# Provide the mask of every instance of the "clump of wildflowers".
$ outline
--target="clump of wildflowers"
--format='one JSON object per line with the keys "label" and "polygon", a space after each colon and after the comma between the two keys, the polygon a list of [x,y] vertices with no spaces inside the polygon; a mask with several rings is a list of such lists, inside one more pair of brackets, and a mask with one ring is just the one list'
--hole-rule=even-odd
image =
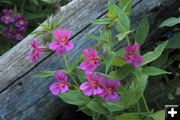
{"label": "clump of wildflowers", "polygon": [[17,14],[16,17],[16,21],[15,26],[21,30],[23,30],[28,26],[28,22],[29,21],[25,20],[24,16],[23,16],[19,14]]}
{"label": "clump of wildflowers", "polygon": [[86,74],[86,76],[88,80],[88,82],[83,83],[80,87],[80,88],[83,92],[85,95],[90,96],[93,94],[94,95],[96,95],[102,93],[102,89],[100,88],[101,82],[104,78],[99,74]]}
{"label": "clump of wildflowers", "polygon": [[49,48],[52,50],[56,51],[56,52],[59,56],[63,56],[66,52],[66,51],[70,51],[74,46],[75,45],[71,42],[69,40],[71,36],[71,31],[66,29],[64,30],[56,29],[54,32],[54,36],[57,40],[58,41],[54,41],[49,44]]}
{"label": "clump of wildflowers", "polygon": [[140,46],[138,43],[134,43],[134,45],[130,45],[126,46],[126,52],[124,58],[125,61],[129,63],[134,65],[134,67],[139,67],[139,66],[142,62],[143,61],[143,57],[140,55],[135,53],[139,50]]}
{"label": "clump of wildflowers", "polygon": [[65,73],[60,71],[56,71],[55,74],[54,74],[58,82],[53,83],[50,87],[50,90],[53,95],[57,95],[61,93],[63,93],[67,91],[68,91],[69,87],[68,86],[67,77]]}
{"label": "clump of wildflowers", "polygon": [[7,24],[11,23],[15,21],[15,18],[13,16],[13,12],[10,8],[10,10],[4,9],[2,11],[4,15],[4,16],[1,17],[1,21],[5,23],[6,24]]}
{"label": "clump of wildflowers", "polygon": [[80,65],[80,68],[83,70],[85,70],[86,74],[92,74],[95,69],[96,69],[99,64],[99,59],[97,53],[98,52],[94,49],[92,47],[88,53],[88,49],[84,49],[82,52],[87,59],[88,60],[83,61]]}
{"label": "clump of wildflowers", "polygon": [[[22,40],[24,38],[23,34],[25,30],[28,25],[28,21],[26,20],[25,19],[23,15],[17,14],[14,18],[13,14],[13,10],[9,9],[11,10],[3,9],[2,11],[4,15],[4,16],[1,17],[1,21],[5,23],[8,27],[4,27],[2,33],[3,36],[10,39]],[[14,23],[15,24],[10,24],[10,23]]]}
{"label": "clump of wildflowers", "polygon": [[81,84],[80,88],[83,92],[84,94],[88,96],[95,95],[99,96],[103,98],[105,102],[107,102],[111,100],[114,102],[118,101],[120,100],[120,96],[116,93],[116,89],[120,87],[120,81],[114,79],[112,80],[105,78],[99,74],[94,74],[95,73],[91,74],[86,74],[86,79],[87,77],[88,81],[82,84]]}
{"label": "clump of wildflowers", "polygon": [[34,63],[38,60],[36,59],[39,59],[42,51],[43,51],[43,47],[39,46],[37,41],[35,40],[34,39],[31,43],[31,45],[34,49],[30,52],[28,53],[28,57],[31,58],[33,63]]}

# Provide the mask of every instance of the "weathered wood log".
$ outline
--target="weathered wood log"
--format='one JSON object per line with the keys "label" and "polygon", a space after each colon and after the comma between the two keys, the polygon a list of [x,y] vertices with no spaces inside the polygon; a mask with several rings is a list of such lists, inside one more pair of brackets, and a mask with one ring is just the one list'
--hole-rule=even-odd
{"label": "weathered wood log", "polygon": [[[41,58],[38,62],[34,64],[27,58],[27,54],[31,49],[30,43],[34,39],[38,41],[39,43],[43,43],[46,36],[42,35],[29,35],[22,41],[2,56],[0,58],[0,120],[49,120],[55,117],[62,112],[67,105],[63,102],[56,96],[51,95],[49,88],[50,84],[55,81],[55,77],[41,78],[35,78],[31,76],[38,73],[43,71],[47,71],[54,70],[62,68],[60,62],[63,62],[62,58],[57,56],[54,52],[50,53],[44,53]],[[75,0],[70,2],[67,6],[63,7],[61,11],[63,15],[61,22],[58,27],[62,29],[64,28],[72,30],[73,35],[71,41],[75,44],[75,48],[70,52],[68,52],[68,56],[70,56],[70,62],[77,58],[83,48],[88,48],[97,42],[87,37],[82,33],[98,34],[98,31],[104,26],[90,24],[89,21],[94,19],[103,17],[107,11],[107,0]],[[131,18],[133,26],[136,26],[140,19],[146,14],[151,17],[151,33],[149,37],[150,39],[153,34],[157,32],[157,27],[161,21],[165,19],[174,10],[180,5],[178,0],[133,0],[133,10]],[[39,30],[43,30],[43,27],[39,27],[34,31]],[[58,16],[55,16],[51,21],[56,20]],[[117,2],[117,0],[112,1]]]}

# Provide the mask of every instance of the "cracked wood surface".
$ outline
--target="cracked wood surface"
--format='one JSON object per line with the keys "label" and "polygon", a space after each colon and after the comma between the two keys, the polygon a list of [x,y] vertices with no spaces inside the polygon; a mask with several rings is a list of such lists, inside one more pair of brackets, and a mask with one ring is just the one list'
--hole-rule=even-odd
{"label": "cracked wood surface", "polygon": [[[23,40],[2,56],[0,58],[0,120],[49,120],[54,117],[61,113],[66,106],[67,105],[57,97],[50,94],[49,89],[50,84],[55,81],[55,77],[41,78],[35,78],[31,76],[38,73],[43,71],[47,71],[59,69],[63,69],[60,63],[64,60],[54,53],[44,53],[41,58],[38,62],[34,64],[27,58],[27,54],[31,49],[30,42],[34,39],[40,43],[44,43],[43,42],[44,35],[29,35]],[[81,49],[88,48],[97,42],[87,37],[82,33],[87,33],[97,35],[99,30],[104,26],[99,25],[95,25],[89,24],[89,21],[98,18],[103,17],[107,11],[107,0],[74,0],[66,6],[61,9],[62,15],[61,23],[57,27],[63,29],[70,29],[73,34],[71,40],[75,45],[75,48],[66,54],[70,57],[70,62],[77,58],[80,53],[81,55]],[[134,5],[131,18],[133,26],[136,26],[140,19],[147,13],[153,21],[151,21],[153,31],[151,31],[151,34],[157,32],[157,27],[162,20],[166,17],[171,10],[171,6],[175,6],[175,4],[179,1],[175,0],[134,0],[132,5]],[[157,8],[160,3],[164,7]],[[43,28],[39,27],[34,31],[38,30],[42,30]],[[166,11],[164,16],[164,11],[169,7],[169,11]],[[51,20],[53,21],[58,18],[56,16]],[[161,14],[163,17],[157,19]],[[117,0],[113,0],[114,2]]]}

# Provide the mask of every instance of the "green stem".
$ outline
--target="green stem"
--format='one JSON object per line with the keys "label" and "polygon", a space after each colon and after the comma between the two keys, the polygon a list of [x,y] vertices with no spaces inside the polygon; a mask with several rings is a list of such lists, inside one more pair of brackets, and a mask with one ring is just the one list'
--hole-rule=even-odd
{"label": "green stem", "polygon": [[64,54],[64,60],[66,67],[66,68],[68,72],[68,74],[70,74],[70,70],[67,62],[66,56]]}
{"label": "green stem", "polygon": [[126,36],[126,40],[128,44],[129,45],[130,45],[130,41],[128,36]]}
{"label": "green stem", "polygon": [[139,100],[137,103],[137,107],[138,113],[141,112],[140,107]]}
{"label": "green stem", "polygon": [[23,9],[26,2],[26,0],[23,0],[20,10],[21,13],[25,12],[23,10]]}
{"label": "green stem", "polygon": [[143,94],[142,97],[146,110],[148,113],[149,115],[151,113],[149,107],[148,107],[146,99],[145,98]]}
{"label": "green stem", "polygon": [[69,67],[65,54],[64,56],[64,60],[68,74],[70,74],[70,76],[72,80],[74,83],[75,84],[78,86],[79,86],[77,82],[72,75],[70,70]]}

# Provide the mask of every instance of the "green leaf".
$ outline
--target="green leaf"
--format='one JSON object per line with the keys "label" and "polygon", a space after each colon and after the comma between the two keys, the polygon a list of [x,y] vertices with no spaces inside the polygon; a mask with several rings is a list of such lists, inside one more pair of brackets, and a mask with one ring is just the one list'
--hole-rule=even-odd
{"label": "green leaf", "polygon": [[144,59],[142,64],[140,65],[142,66],[147,64],[155,60],[161,55],[163,51],[166,47],[168,43],[168,41],[166,41],[162,43],[157,46],[154,50],[154,51],[149,52],[143,55],[143,57]]}
{"label": "green leaf", "polygon": [[111,72],[110,75],[111,77],[115,79],[122,80],[132,73],[132,72],[134,69],[134,67],[130,64],[126,64],[124,65],[116,70],[116,71]]}
{"label": "green leaf", "polygon": [[24,12],[24,15],[27,20],[31,20],[43,18],[46,18],[51,12],[51,11],[46,9],[44,10],[43,10],[39,12],[35,13],[27,12],[28,11]]}
{"label": "green leaf", "polygon": [[132,0],[119,0],[119,4],[118,4],[121,9],[129,16],[130,16],[131,12],[132,4]]}
{"label": "green leaf", "polygon": [[94,111],[101,114],[105,114],[105,115],[110,112],[99,102],[96,100],[94,99],[90,101],[86,106],[93,111]]}
{"label": "green leaf", "polygon": [[108,11],[107,16],[111,18],[115,19],[117,15],[117,12],[115,10],[115,4],[113,3],[109,0],[108,1]]}
{"label": "green leaf", "polygon": [[171,17],[167,19],[161,23],[159,27],[161,28],[162,27],[166,26],[170,27],[180,23],[180,17],[176,18],[175,17]]}
{"label": "green leaf", "polygon": [[168,59],[169,55],[168,53],[165,53],[163,54],[157,59],[151,63],[151,65],[157,67],[162,68],[166,63]]}
{"label": "green leaf", "polygon": [[113,62],[112,65],[120,67],[128,63],[124,60],[124,59],[120,57],[116,57]]}
{"label": "green leaf", "polygon": [[1,0],[0,3],[5,4],[11,4],[13,3],[9,0]]}
{"label": "green leaf", "polygon": [[111,24],[112,20],[111,18],[100,18],[102,19],[98,19],[90,21],[90,23],[97,24]]}
{"label": "green leaf", "polygon": [[148,34],[149,30],[149,22],[147,17],[146,17],[142,20],[141,21],[137,28],[135,35],[135,41],[139,43],[141,46],[143,44]]}
{"label": "green leaf", "polygon": [[36,31],[31,33],[30,32],[30,36],[32,34],[47,34],[49,32],[47,31]]}
{"label": "green leaf", "polygon": [[106,58],[106,62],[105,63],[106,67],[105,71],[106,75],[107,73],[109,70],[109,69],[113,62],[116,56],[115,52],[109,52],[108,56]]}
{"label": "green leaf", "polygon": [[166,111],[163,110],[159,111],[149,116],[151,117],[155,120],[165,120],[165,112]]}
{"label": "green leaf", "polygon": [[48,31],[52,29],[48,26],[43,24],[42,24],[39,25]]}
{"label": "green leaf", "polygon": [[81,56],[77,57],[79,58],[75,60],[71,66],[70,71],[72,72],[76,66],[80,63],[83,58],[84,58],[82,54]]}
{"label": "green leaf", "polygon": [[53,30],[55,30],[60,22],[62,16],[59,16],[57,20],[54,22],[53,26]]}
{"label": "green leaf", "polygon": [[130,27],[130,21],[128,17],[124,11],[117,7],[116,6],[116,10],[118,13],[118,17],[117,21],[118,19],[117,23],[116,27],[115,27],[118,31],[123,33],[124,32],[129,31]]}
{"label": "green leaf", "polygon": [[99,41],[103,40],[99,37],[94,36],[90,34],[84,33],[85,35],[98,41]]}
{"label": "green leaf", "polygon": [[17,12],[17,7],[18,6],[14,5],[13,14],[15,17],[17,15],[18,11]]}
{"label": "green leaf", "polygon": [[85,106],[77,106],[80,108],[76,111],[81,111],[87,115],[90,116],[92,116],[92,111],[88,108]]}
{"label": "green leaf", "polygon": [[142,95],[141,91],[132,89],[127,89],[123,91],[122,91],[120,95],[121,96],[121,100],[118,102],[113,103],[115,102],[107,102],[104,104],[103,105],[111,112],[121,111],[126,109],[130,107],[132,105],[136,104],[138,102]]}
{"label": "green leaf", "polygon": [[120,93],[121,99],[120,101],[115,103],[113,102],[108,102],[104,104],[103,105],[111,112],[120,111],[124,110],[128,108],[132,105],[136,104],[140,99],[141,98],[144,91],[147,85],[148,76],[144,74],[142,74],[141,69],[142,68],[138,68],[133,72],[134,74],[133,79],[131,84],[129,88],[124,88],[117,92]]}
{"label": "green leaf", "polygon": [[90,98],[89,97],[84,95],[80,92],[64,92],[66,93],[62,93],[58,95],[63,101],[69,104],[78,105],[83,105],[87,104],[90,100]]}
{"label": "green leaf", "polygon": [[38,6],[38,0],[32,0],[33,3]]}
{"label": "green leaf", "polygon": [[52,3],[53,0],[40,0],[49,4]]}
{"label": "green leaf", "polygon": [[132,32],[133,31],[127,31],[122,33],[121,33],[116,36],[116,38],[117,36],[119,41],[120,41],[124,39],[128,34]]}
{"label": "green leaf", "polygon": [[143,74],[149,75],[150,76],[154,76],[162,74],[170,74],[170,72],[166,72],[166,71],[156,67],[151,66],[149,67],[144,67],[142,70]]}
{"label": "green leaf", "polygon": [[111,36],[111,31],[107,30],[100,30],[100,38],[104,41],[110,41],[112,37]]}
{"label": "green leaf", "polygon": [[87,79],[85,75],[85,72],[82,70],[78,68],[76,70],[77,76],[81,83],[83,83],[87,81]]}
{"label": "green leaf", "polygon": [[41,72],[40,74],[33,75],[33,77],[47,77],[54,76],[54,72],[56,71],[43,71],[45,72]]}
{"label": "green leaf", "polygon": [[170,38],[168,44],[166,48],[174,48],[172,49],[180,48],[180,32],[175,34],[174,34],[172,38]]}
{"label": "green leaf", "polygon": [[138,113],[126,113],[122,114],[113,118],[116,120],[140,120],[140,117]]}
{"label": "green leaf", "polygon": [[148,75],[144,74],[143,75],[142,68],[136,68],[134,72],[134,76],[132,84],[130,86],[131,89],[137,90],[141,92],[142,95],[148,83]]}

